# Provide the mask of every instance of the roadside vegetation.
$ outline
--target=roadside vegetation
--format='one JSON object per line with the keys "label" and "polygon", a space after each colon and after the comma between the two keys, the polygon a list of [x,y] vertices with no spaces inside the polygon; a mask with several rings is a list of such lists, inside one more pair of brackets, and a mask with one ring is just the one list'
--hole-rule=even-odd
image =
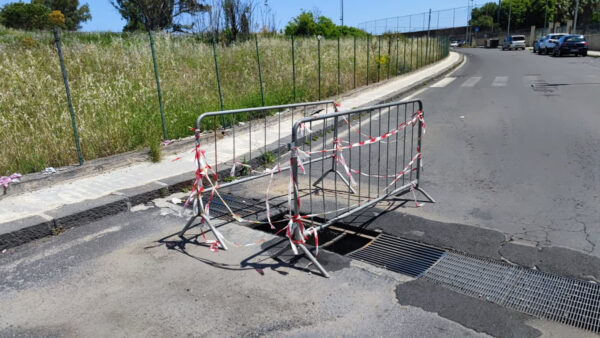
{"label": "roadside vegetation", "polygon": [[[162,130],[156,83],[148,34],[141,22],[147,22],[140,12],[125,13],[131,8],[129,0],[118,1],[114,4],[128,20],[124,33],[84,33],[75,31],[81,22],[90,18],[86,7],[73,0],[65,15],[56,8],[63,2],[51,0],[36,0],[32,5],[14,4],[5,6],[2,21],[20,29],[0,27],[0,174],[37,172],[51,166],[56,167],[76,163],[77,156],[64,85],[52,32],[44,29],[55,26],[62,27],[61,41],[83,156],[86,160],[149,147],[154,161],[159,159]],[[261,106],[263,102],[260,87],[255,36],[258,43],[264,90],[264,105],[318,100],[337,96],[345,91],[392,77],[430,63],[443,56],[442,40],[430,39],[428,59],[424,57],[427,44],[425,38],[411,40],[399,35],[369,36],[364,32],[351,27],[337,26],[325,17],[303,12],[288,24],[285,35],[263,26],[257,36],[249,32],[251,14],[246,3],[225,0],[223,4],[229,23],[213,34],[182,32],[189,27],[172,20],[177,13],[204,12],[219,8],[198,5],[178,7],[167,13],[160,12],[153,22],[163,23],[154,34],[157,62],[165,114],[166,138],[174,139],[191,135],[190,129],[201,112],[221,110],[212,41],[214,35],[224,109]],[[321,36],[321,72],[319,93],[319,59],[317,34]],[[292,68],[292,36],[294,36],[295,75],[295,92]],[[338,37],[340,54],[340,75],[338,87]],[[204,128],[213,128],[218,121],[208,121]],[[7,8],[22,16],[7,15]],[[31,22],[41,22],[39,28]]]}

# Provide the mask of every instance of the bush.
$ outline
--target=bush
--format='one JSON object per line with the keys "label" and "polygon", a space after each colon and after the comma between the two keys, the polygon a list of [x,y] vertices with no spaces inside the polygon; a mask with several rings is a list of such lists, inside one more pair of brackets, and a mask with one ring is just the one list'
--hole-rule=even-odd
{"label": "bush", "polygon": [[43,29],[48,27],[48,18],[51,11],[43,5],[39,4],[11,3],[4,6],[0,12],[0,23],[8,28],[22,29],[26,30]]}

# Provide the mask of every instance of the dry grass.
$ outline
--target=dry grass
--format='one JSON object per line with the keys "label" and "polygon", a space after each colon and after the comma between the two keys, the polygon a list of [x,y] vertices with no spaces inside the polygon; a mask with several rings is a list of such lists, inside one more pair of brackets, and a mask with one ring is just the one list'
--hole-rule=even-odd
{"label": "dry grass", "polygon": [[[63,48],[84,159],[91,159],[145,147],[158,142],[162,136],[159,111],[149,42],[147,34],[85,33],[64,33]],[[59,63],[51,34],[42,32],[32,34],[2,29],[0,33],[0,158],[0,174],[38,171],[48,166],[60,166],[76,162],[77,158]],[[190,135],[189,128],[201,112],[220,110],[212,46],[189,36],[156,34],[155,42],[164,103],[167,134],[171,139]],[[254,39],[227,46],[217,46],[225,109],[229,109],[261,105]],[[259,38],[266,105],[293,102],[291,48],[290,39],[282,37]],[[378,59],[378,40],[372,38],[369,60],[369,83],[377,81],[378,65],[381,80],[412,69],[435,60],[434,52],[428,61],[417,59],[417,49],[424,53],[425,40],[412,42],[412,60],[410,41],[406,44],[406,63],[404,56],[405,40],[398,40],[398,65],[396,69],[396,39],[389,45],[387,39],[382,39],[381,57]],[[309,101],[318,99],[317,40],[312,38],[296,39],[297,101]],[[321,98],[337,96],[337,40],[324,40],[321,44]],[[354,88],[354,39],[341,40],[341,92]],[[356,44],[356,87],[366,85],[367,39],[357,39]]]}

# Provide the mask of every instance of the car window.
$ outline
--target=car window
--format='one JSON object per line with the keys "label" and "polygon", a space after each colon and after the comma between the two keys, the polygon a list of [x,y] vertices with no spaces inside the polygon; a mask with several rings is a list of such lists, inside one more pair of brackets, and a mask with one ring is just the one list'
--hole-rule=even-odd
{"label": "car window", "polygon": [[513,40],[516,41],[521,41],[525,40],[525,38],[521,36],[517,36],[513,37]]}
{"label": "car window", "polygon": [[566,41],[573,42],[582,42],[586,40],[582,37],[578,36],[572,36],[574,37],[570,37],[566,39]]}
{"label": "car window", "polygon": [[559,39],[563,36],[561,35],[553,35],[552,34],[551,39]]}

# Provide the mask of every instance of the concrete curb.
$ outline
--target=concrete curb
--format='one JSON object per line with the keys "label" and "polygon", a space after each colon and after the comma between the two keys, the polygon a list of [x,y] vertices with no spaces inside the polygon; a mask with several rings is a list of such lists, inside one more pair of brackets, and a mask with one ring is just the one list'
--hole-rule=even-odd
{"label": "concrete curb", "polygon": [[[46,214],[38,215],[4,223],[0,223],[0,252],[50,235],[57,234],[69,228],[86,224],[101,218],[129,210],[131,206],[146,203],[154,199],[166,196],[172,193],[179,192],[192,185],[195,173],[191,169],[189,173],[174,176],[137,187],[118,191],[112,194],[95,199],[82,201],[74,204],[67,205],[51,211]],[[442,77],[463,63],[464,56],[460,55],[459,59],[436,73],[425,77],[409,87],[392,93],[362,106],[366,106],[390,102],[402,96],[415,91],[434,79]],[[380,82],[373,86],[380,86],[386,82]],[[426,67],[418,71],[429,69]],[[114,155],[120,158],[121,155]]]}

